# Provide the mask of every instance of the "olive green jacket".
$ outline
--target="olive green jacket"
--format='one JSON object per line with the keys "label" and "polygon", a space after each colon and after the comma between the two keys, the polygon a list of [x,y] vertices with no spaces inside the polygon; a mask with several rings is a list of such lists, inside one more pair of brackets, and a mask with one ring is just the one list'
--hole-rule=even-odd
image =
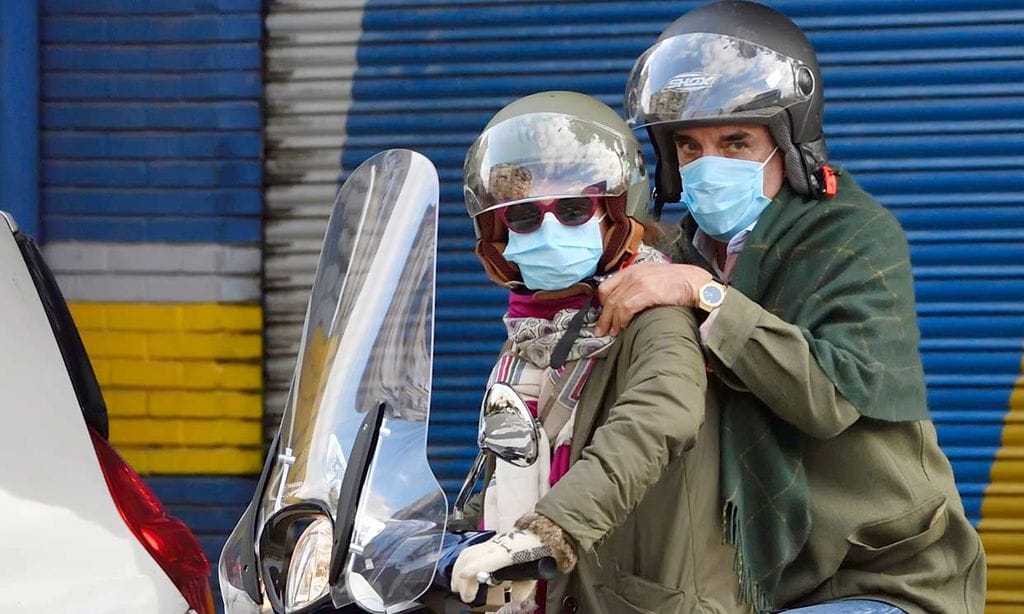
{"label": "olive green jacket", "polygon": [[617,340],[606,359],[599,361],[586,385],[577,409],[569,470],[536,505],[536,511],[557,523],[576,543],[580,561],[572,575],[549,582],[546,614],[564,612],[563,601],[568,595],[577,601],[578,612],[592,614],[667,612],[735,613],[749,611],[739,603],[739,583],[733,570],[734,550],[723,543],[718,486],[718,416],[713,403],[706,413],[706,372],[693,313],[688,309],[661,306],[638,315]]}
{"label": "olive green jacket", "polygon": [[985,589],[985,559],[979,536],[966,518],[949,463],[938,444],[932,421],[890,422],[863,417],[838,391],[813,358],[802,329],[778,318],[734,289],[729,290],[705,342],[712,362],[720,366],[713,382],[753,391],[781,419],[794,426],[791,433],[800,439],[810,492],[811,534],[804,548],[782,575],[775,601],[789,608],[843,598],[873,598],[893,603],[910,613],[974,614],[983,612]]}

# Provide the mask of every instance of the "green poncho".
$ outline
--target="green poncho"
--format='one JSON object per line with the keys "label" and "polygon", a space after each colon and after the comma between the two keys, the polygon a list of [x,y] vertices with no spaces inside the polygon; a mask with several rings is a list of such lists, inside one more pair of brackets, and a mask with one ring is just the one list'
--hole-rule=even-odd
{"label": "green poncho", "polygon": [[[869,419],[901,422],[928,419],[920,358],[912,277],[906,241],[897,221],[846,174],[840,175],[838,197],[819,201],[808,200],[784,186],[747,238],[730,285],[782,320],[800,327],[816,360],[841,395]],[[811,531],[807,480],[802,461],[801,440],[810,436],[780,419],[753,394],[722,386],[721,479],[726,539],[737,547],[737,565],[746,598],[761,612],[777,607],[774,597],[781,575],[803,548]],[[688,216],[673,254],[673,261],[709,266],[691,244],[696,227]]]}

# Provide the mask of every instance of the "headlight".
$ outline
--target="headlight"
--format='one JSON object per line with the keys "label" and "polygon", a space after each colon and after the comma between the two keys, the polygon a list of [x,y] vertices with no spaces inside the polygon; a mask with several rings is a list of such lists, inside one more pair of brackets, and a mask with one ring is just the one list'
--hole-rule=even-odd
{"label": "headlight", "polygon": [[299,537],[293,550],[288,572],[285,599],[285,604],[287,612],[293,612],[309,605],[326,594],[329,588],[328,578],[332,549],[333,526],[326,517],[320,516],[308,525]]}

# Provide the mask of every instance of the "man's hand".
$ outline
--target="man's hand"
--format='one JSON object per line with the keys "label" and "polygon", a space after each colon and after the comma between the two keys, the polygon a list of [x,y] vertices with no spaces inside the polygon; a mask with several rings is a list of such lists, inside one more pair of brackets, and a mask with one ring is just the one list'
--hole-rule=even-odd
{"label": "man's hand", "polygon": [[[471,603],[476,597],[480,584],[476,576],[482,572],[491,573],[509,566],[538,560],[552,554],[550,549],[542,544],[539,538],[528,530],[517,530],[500,534],[485,542],[466,548],[458,557],[453,568],[451,583],[451,590],[459,594],[463,602]],[[511,582],[510,602],[517,604],[529,598],[534,588],[536,580]]]}
{"label": "man's hand", "polygon": [[607,279],[598,287],[598,293],[603,309],[596,324],[595,335],[602,336],[606,334],[617,335],[626,327],[635,315],[650,307],[668,305],[690,307],[698,307],[698,289],[713,278],[711,274],[700,267],[682,264],[644,263],[628,267]]}

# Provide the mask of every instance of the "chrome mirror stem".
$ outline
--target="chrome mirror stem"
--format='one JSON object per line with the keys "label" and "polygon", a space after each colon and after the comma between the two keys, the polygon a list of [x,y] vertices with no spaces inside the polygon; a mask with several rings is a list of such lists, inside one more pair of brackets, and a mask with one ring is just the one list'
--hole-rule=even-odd
{"label": "chrome mirror stem", "polygon": [[452,520],[464,520],[464,509],[471,496],[473,488],[483,471],[486,458],[485,451],[481,450],[478,454],[457,496],[451,516]]}

